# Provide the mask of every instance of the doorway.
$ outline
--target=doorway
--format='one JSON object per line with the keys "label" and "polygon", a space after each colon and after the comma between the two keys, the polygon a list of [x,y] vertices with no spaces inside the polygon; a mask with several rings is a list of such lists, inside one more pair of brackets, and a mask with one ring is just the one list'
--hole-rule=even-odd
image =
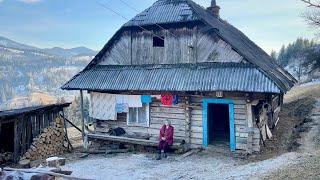
{"label": "doorway", "polygon": [[209,104],[208,107],[208,115],[207,113],[208,119],[208,128],[209,140],[209,144],[221,143],[225,143],[225,142],[229,143],[230,137],[230,133],[229,114],[229,108],[228,104]]}
{"label": "doorway", "polygon": [[235,151],[236,147],[235,138],[234,112],[234,105],[233,100],[225,99],[203,99],[203,146],[207,148],[210,143],[228,142],[231,151]]}

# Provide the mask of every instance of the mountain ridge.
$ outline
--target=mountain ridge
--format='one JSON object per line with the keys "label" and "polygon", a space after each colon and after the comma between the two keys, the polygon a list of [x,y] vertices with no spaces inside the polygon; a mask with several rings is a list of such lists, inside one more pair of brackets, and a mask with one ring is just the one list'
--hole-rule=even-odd
{"label": "mountain ridge", "polygon": [[12,40],[6,37],[0,35],[0,46],[8,48],[11,48],[21,50],[25,50],[41,52],[45,53],[49,55],[59,56],[63,57],[67,57],[80,56],[78,55],[85,56],[95,56],[98,52],[89,48],[82,46],[71,48],[51,47],[53,48],[41,48],[29,45]]}

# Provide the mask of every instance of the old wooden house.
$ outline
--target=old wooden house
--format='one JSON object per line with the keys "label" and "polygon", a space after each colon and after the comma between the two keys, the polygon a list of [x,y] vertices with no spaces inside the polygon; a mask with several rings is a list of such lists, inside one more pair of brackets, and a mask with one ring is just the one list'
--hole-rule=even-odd
{"label": "old wooden house", "polygon": [[[91,97],[91,103],[90,116],[95,119],[95,132],[90,137],[98,137],[115,141],[136,143],[141,142],[155,144],[164,119],[170,119],[175,129],[174,136],[176,142],[184,141],[191,148],[207,147],[220,142],[226,142],[232,151],[239,150],[244,150],[249,152],[260,151],[261,141],[271,137],[273,129],[279,120],[278,116],[283,100],[283,95],[297,82],[291,75],[275,63],[270,56],[253,42],[239,30],[222,19],[219,14],[220,7],[212,0],[210,7],[205,8],[190,0],[158,0],[150,7],[136,16],[120,28],[84,70],[75,76],[61,88],[61,89],[87,91]],[[130,135],[124,137],[111,137],[106,134],[110,128],[121,127]],[[133,135],[145,137],[139,140]]]}

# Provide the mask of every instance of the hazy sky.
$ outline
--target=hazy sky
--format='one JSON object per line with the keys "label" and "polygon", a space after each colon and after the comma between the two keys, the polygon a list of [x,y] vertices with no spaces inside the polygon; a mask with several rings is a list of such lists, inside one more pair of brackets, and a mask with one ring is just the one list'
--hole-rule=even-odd
{"label": "hazy sky", "polygon": [[[54,47],[56,46],[68,48],[78,46],[85,46],[99,51],[103,46],[121,25],[128,21],[100,6],[97,2],[105,4],[129,19],[136,15],[137,13],[118,0],[0,0],[0,36],[4,36],[17,41],[40,47]],[[313,38],[314,34],[301,17],[306,7],[300,0],[216,0],[221,7],[221,17],[226,20],[245,33],[252,40],[259,45],[269,53],[273,49],[277,50],[284,44],[292,42],[298,37]],[[140,11],[151,5],[156,0],[124,0]],[[210,0],[196,0],[194,1],[206,7],[210,4]]]}

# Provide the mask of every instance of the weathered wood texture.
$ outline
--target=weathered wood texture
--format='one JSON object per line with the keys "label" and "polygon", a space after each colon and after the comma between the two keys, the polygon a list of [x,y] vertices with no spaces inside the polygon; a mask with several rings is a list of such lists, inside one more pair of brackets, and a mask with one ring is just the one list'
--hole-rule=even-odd
{"label": "weathered wood texture", "polygon": [[[134,64],[132,65],[147,64],[169,64],[186,63],[209,62],[245,62],[242,56],[241,56],[231,48],[231,46],[217,36],[216,32],[212,31],[201,31],[201,27],[188,28],[184,27],[185,28],[174,29],[170,29],[155,31],[124,31],[119,38],[110,49],[106,51],[100,63],[102,65],[127,65]],[[153,47],[153,38],[154,34],[164,38],[164,47]]]}
{"label": "weathered wood texture", "polygon": [[31,161],[45,158],[56,155],[62,154],[68,147],[68,143],[66,139],[66,135],[64,129],[65,125],[63,119],[58,117],[53,120],[49,121],[51,122],[49,126],[42,130],[42,133],[40,134],[36,137],[31,140],[32,144],[29,145],[29,147],[20,160],[31,160]]}
{"label": "weathered wood texture", "polygon": [[40,109],[36,112],[25,112],[16,116],[8,117],[10,118],[1,119],[0,123],[9,122],[14,122],[14,137],[5,137],[8,138],[13,138],[12,140],[14,144],[13,158],[16,163],[24,153],[28,150],[32,143],[34,138],[38,136],[42,131],[43,129],[48,127],[51,123],[59,114],[63,109],[62,105],[61,107],[50,106]]}
{"label": "weathered wood texture", "polygon": [[[95,124],[95,130],[97,134],[106,133],[111,128],[122,127],[130,134],[145,135],[149,136],[151,140],[156,140],[159,135],[159,130],[163,124],[163,121],[167,118],[171,120],[171,122],[175,129],[174,134],[174,138],[178,141],[184,140],[188,143],[189,142],[188,137],[190,137],[190,148],[197,148],[202,147],[203,137],[203,123],[202,125],[203,115],[202,102],[203,98],[216,98],[212,94],[207,96],[199,95],[192,95],[188,96],[188,103],[186,103],[186,96],[184,95],[179,96],[180,101],[178,105],[167,107],[169,106],[163,106],[160,101],[153,98],[153,101],[150,105],[150,126],[146,127],[128,126],[126,122],[127,114],[118,114],[118,121],[97,121]],[[229,94],[225,98],[234,100],[234,108],[236,144],[236,149],[241,150],[247,150],[248,148],[253,151],[260,151],[260,133],[258,128],[256,127],[252,117],[248,119],[248,112],[249,112],[245,96],[241,96]],[[190,118],[190,127],[187,127],[189,116]]]}
{"label": "weathered wood texture", "polygon": [[95,124],[95,133],[99,134],[103,134],[107,133],[110,128],[115,128],[120,127],[124,129],[128,134],[140,136],[149,136],[151,140],[157,140],[159,136],[159,129],[163,126],[164,120],[168,118],[171,122],[174,127],[174,140],[180,141],[185,139],[185,110],[183,106],[184,104],[184,99],[181,97],[178,105],[170,106],[170,107],[162,105],[160,101],[154,98],[152,103],[150,105],[150,122],[149,127],[127,125],[127,117],[126,113],[118,114],[117,121],[105,121],[97,120]]}

